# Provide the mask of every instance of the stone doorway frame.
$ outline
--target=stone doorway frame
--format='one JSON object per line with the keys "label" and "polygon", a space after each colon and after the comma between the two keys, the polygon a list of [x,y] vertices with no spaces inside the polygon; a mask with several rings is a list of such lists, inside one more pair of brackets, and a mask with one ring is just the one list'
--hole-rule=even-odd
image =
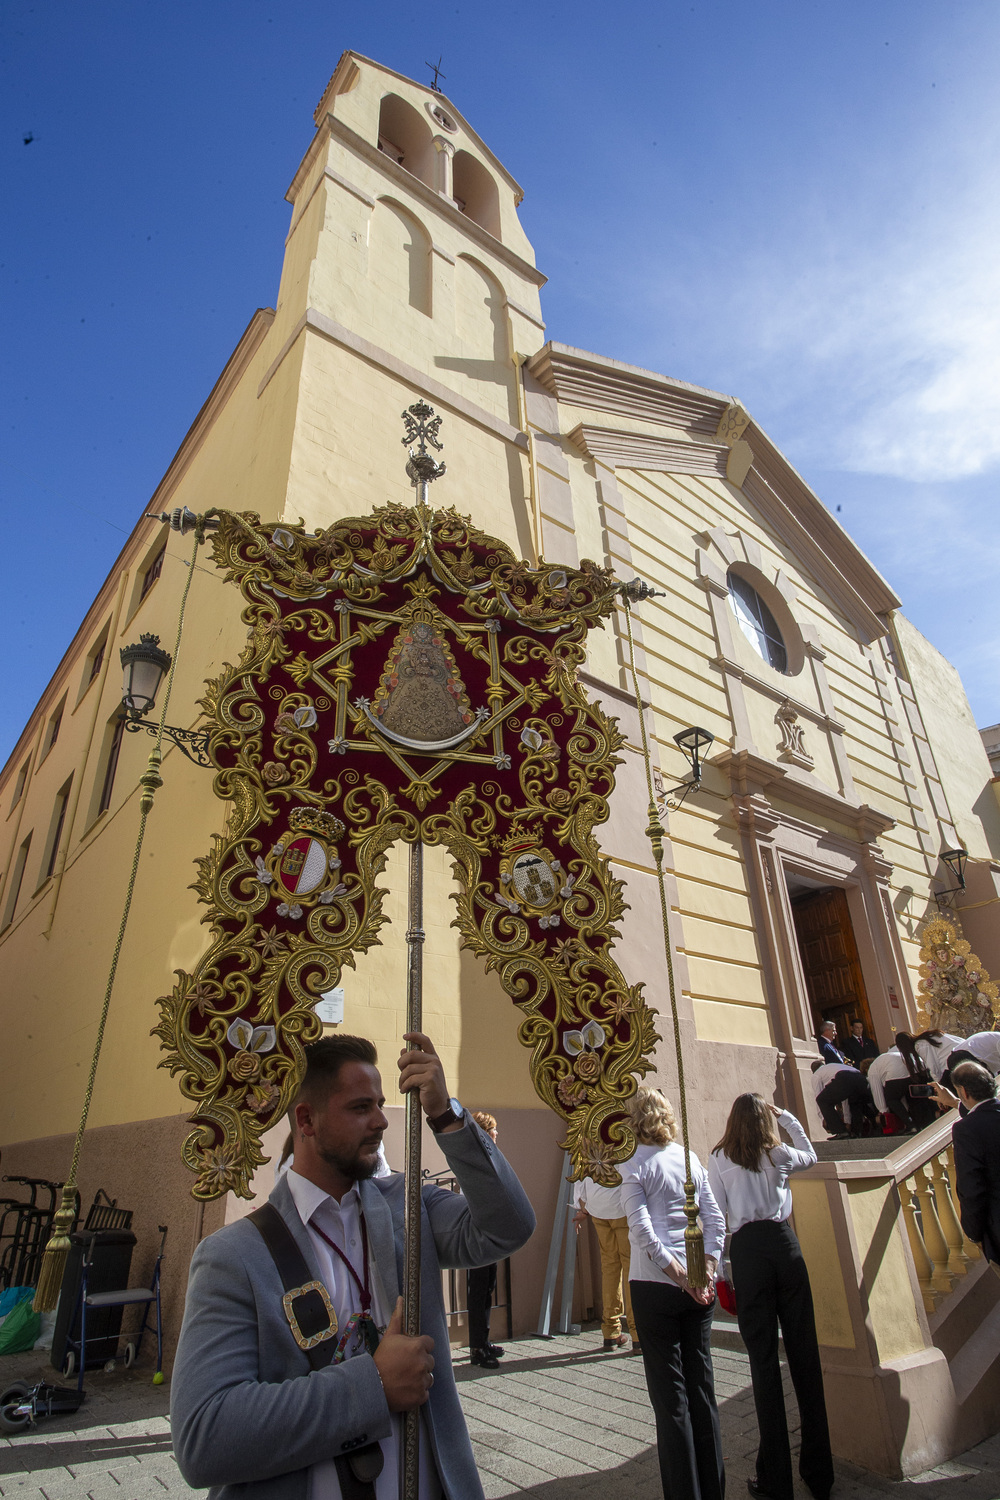
{"label": "stone doorway frame", "polygon": [[785,768],[747,751],[725,751],[713,762],[728,769],[732,783],[732,802],[739,827],[778,1060],[779,1093],[784,1103],[814,1131],[820,1127],[811,1084],[811,1063],[818,1057],[787,880],[789,873],[845,891],[877,1040],[883,1048],[891,1044],[893,1031],[913,1025],[916,1009],[893,909],[889,883],[893,867],[875,840],[893,826],[893,819],[868,807],[851,806],[832,794],[823,795],[786,777]]}

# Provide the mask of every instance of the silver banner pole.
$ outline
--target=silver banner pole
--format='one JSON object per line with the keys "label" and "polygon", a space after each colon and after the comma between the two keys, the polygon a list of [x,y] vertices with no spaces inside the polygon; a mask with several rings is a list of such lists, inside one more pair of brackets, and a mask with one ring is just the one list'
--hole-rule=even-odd
{"label": "silver banner pole", "polygon": [[[412,1090],[405,1096],[405,1237],[403,1326],[405,1334],[415,1337],[420,1334],[421,1220],[421,1146],[422,1118],[418,1091]],[[408,952],[406,1032],[422,1032],[422,992],[424,931],[423,925],[423,847],[418,837],[409,847],[408,920],[406,936]],[[400,1500],[418,1500],[420,1423],[419,1407],[403,1413],[403,1440],[400,1458]]]}

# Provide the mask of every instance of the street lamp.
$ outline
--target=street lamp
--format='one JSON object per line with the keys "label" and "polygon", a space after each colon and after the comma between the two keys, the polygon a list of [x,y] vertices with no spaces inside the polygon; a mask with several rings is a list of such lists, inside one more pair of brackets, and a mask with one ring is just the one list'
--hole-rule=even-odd
{"label": "street lamp", "polygon": [[686,756],[691,769],[691,775],[689,779],[664,790],[660,795],[666,806],[673,810],[679,809],[689,791],[700,789],[704,753],[714,741],[714,736],[708,731],[695,725],[681,731],[673,736],[674,741]]}
{"label": "street lamp", "polygon": [[[145,731],[155,738],[159,732],[158,726],[145,717],[153,710],[162,679],[171,665],[171,655],[160,648],[158,635],[143,634],[138,642],[122,648],[120,655],[123,672],[123,692],[124,726],[127,732]],[[209,731],[191,731],[164,724],[163,733],[191,762],[210,769],[213,763],[208,755]]]}
{"label": "street lamp", "polygon": [[138,642],[121,649],[120,656],[123,672],[123,704],[130,718],[138,720],[150,712],[154,706],[157,693],[163,678],[171,663],[171,655],[159,647],[159,637],[152,634],[143,634]]}
{"label": "street lamp", "polygon": [[958,882],[956,886],[937,892],[935,896],[939,898],[943,896],[954,895],[966,889],[965,870],[968,857],[967,849],[960,848],[941,850],[940,859],[946,864]]}

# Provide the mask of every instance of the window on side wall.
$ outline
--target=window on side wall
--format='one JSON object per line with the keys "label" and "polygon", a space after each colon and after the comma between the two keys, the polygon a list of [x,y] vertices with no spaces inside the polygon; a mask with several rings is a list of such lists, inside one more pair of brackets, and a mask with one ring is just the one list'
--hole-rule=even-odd
{"label": "window on side wall", "polygon": [[72,776],[58,792],[53,812],[52,827],[50,835],[49,850],[44,872],[43,879],[48,879],[54,874],[64,831],[68,801],[72,784]]}
{"label": "window on side wall", "polygon": [[111,802],[121,745],[125,727],[124,715],[116,720],[107,753],[101,795],[97,811],[98,816],[107,810]]}
{"label": "window on side wall", "polygon": [[6,929],[12,922],[16,911],[32,839],[32,833],[29,833],[19,849],[11,872],[7,895],[4,904],[3,920],[0,930]]}
{"label": "window on side wall", "polygon": [[17,773],[11,805],[11,810],[16,807],[23,795],[28,775],[30,762],[26,760]]}
{"label": "window on side wall", "polygon": [[144,573],[139,598],[140,602],[144,599],[153,585],[160,577],[166,550],[166,542],[164,542],[149,564]]}
{"label": "window on side wall", "polygon": [[43,756],[47,756],[58,740],[62,719],[67,701],[64,697],[50,718],[44,743]]}

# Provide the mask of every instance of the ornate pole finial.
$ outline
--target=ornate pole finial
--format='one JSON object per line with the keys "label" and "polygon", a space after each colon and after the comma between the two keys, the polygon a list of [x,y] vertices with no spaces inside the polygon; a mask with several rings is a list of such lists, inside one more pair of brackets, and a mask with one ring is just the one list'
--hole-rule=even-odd
{"label": "ornate pole finial", "polygon": [[[442,444],[437,440],[442,418],[434,414],[434,409],[421,400],[403,412],[402,417],[405,427],[405,434],[401,441],[408,449],[409,456],[406,471],[414,487],[423,487],[444,475],[446,468],[445,464],[436,462],[427,447],[442,451]],[[426,501],[426,494],[420,497]]]}

